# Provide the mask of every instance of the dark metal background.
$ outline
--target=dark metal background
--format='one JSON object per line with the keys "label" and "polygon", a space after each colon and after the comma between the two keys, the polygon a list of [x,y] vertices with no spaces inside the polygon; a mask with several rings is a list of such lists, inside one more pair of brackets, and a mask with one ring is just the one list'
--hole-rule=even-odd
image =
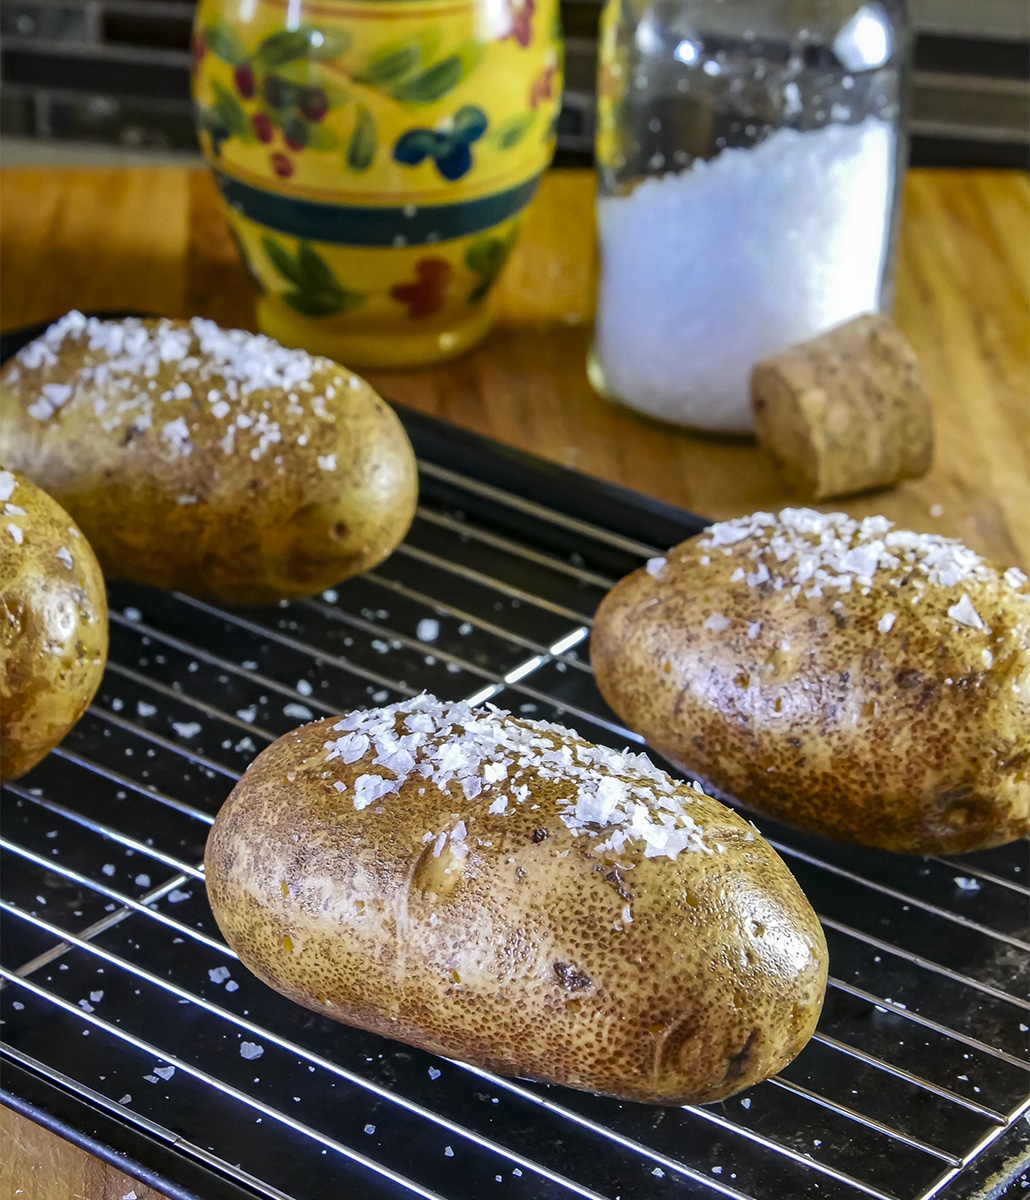
{"label": "dark metal background", "polygon": [[[328,1200],[332,1197],[551,1200],[576,1196],[620,1200],[714,1197],[910,1200],[999,1195],[1027,1159],[1028,902],[1026,843],[955,859],[912,859],[833,844],[760,820],[821,915],[831,952],[831,981],[817,1035],[783,1074],[721,1104],[700,1108],[651,1108],[494,1076],[323,1019],[282,999],[248,974],[223,943],[206,902],[200,865],[207,828],[241,770],[269,741],[307,718],[398,699],[424,688],[570,724],[588,738],[618,747],[640,742],[605,708],[589,671],[588,638],[593,610],[610,584],[655,550],[699,530],[700,519],[404,412],[422,466],[422,506],[405,544],[381,567],[311,600],[261,609],[225,610],[181,596],[123,584],[111,585],[111,659],[95,704],[59,748],[29,775],[4,789],[2,804],[2,1019],[5,1100],[180,1197]],[[437,621],[437,637],[420,641],[419,622]]]}
{"label": "dark metal background", "polygon": [[[69,142],[103,143],[138,150],[197,150],[194,120],[189,97],[189,38],[196,0],[0,0],[0,128],[5,134]],[[910,133],[912,165],[1028,167],[1030,28],[1025,0],[913,0],[909,4],[916,36]],[[558,128],[558,165],[589,165],[593,155],[597,34],[600,0],[561,0],[565,36],[565,84]]]}

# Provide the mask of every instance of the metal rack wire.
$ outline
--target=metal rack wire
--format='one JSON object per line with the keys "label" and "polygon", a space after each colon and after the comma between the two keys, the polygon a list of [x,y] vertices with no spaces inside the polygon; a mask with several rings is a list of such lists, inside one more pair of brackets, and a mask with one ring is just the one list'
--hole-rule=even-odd
{"label": "metal rack wire", "polygon": [[[206,830],[239,773],[262,746],[303,720],[428,690],[571,724],[589,738],[620,747],[641,742],[606,708],[591,678],[587,649],[592,613],[607,587],[656,550],[636,534],[651,518],[642,501],[549,473],[466,438],[441,462],[439,430],[412,418],[408,423],[422,453],[422,504],[406,543],[380,568],[309,601],[231,612],[181,596],[121,584],[111,587],[111,660],[96,702],[67,740],[28,776],[3,790],[0,988],[8,1101],[32,1109],[15,1084],[28,1080],[173,1153],[165,1182],[186,1196],[175,1162],[203,1170],[201,1194],[313,1200],[342,1194],[436,1200],[695,1197],[917,1200],[971,1196],[989,1177],[1011,1178],[1026,1147],[1028,1002],[1027,859],[1025,843],[958,859],[905,859],[820,841],[765,821],[759,822],[807,891],[827,930],[832,975],[822,1020],[810,1046],[779,1076],[719,1105],[658,1110],[497,1076],[326,1021],[281,999],[245,972],[222,941],[205,901],[201,865]],[[669,509],[653,526],[688,536],[701,522]]]}

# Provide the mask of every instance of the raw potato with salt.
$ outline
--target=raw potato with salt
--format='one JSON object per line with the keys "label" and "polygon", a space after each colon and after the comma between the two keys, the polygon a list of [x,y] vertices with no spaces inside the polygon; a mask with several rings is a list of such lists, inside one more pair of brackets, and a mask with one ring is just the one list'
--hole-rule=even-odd
{"label": "raw potato with salt", "polygon": [[417,473],[413,450],[397,417],[363,380],[337,364],[241,331],[225,331],[209,321],[136,320],[104,321],[71,312],[7,363],[0,375],[0,457],[56,497],[82,526],[107,574],[233,604],[258,604],[311,594],[378,563],[396,547],[411,524],[417,497]]}
{"label": "raw potato with salt", "polygon": [[1021,570],[996,568],[957,541],[899,530],[882,516],[855,521],[844,515],[789,508],[717,524],[619,582],[597,610],[590,651],[599,687],[613,709],[665,756],[755,810],[804,829],[839,839],[912,854],[963,853],[1009,842],[1030,832],[1030,589]]}
{"label": "raw potato with salt", "polygon": [[66,512],[54,500],[17,473],[0,469],[0,780],[5,782],[24,775],[58,744],[84,713],[101,682],[108,651],[108,617],[103,575],[88,542]]}
{"label": "raw potato with salt", "polygon": [[205,856],[206,885],[218,925],[244,964],[270,986],[318,1013],[489,1069],[661,1105],[720,1100],[777,1072],[797,1054],[815,1029],[825,988],[828,955],[818,920],[784,863],[747,821],[693,787],[673,780],[641,756],[593,746],[562,727],[422,696],[392,706],[310,724],[275,741],[250,766],[214,822]]}

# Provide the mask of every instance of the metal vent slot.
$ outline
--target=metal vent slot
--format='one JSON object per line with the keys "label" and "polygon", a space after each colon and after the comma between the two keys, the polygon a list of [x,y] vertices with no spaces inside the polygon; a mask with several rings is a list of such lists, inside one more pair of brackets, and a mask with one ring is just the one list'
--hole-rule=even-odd
{"label": "metal vent slot", "polygon": [[[618,506],[633,508],[635,497],[594,496],[595,520],[567,514],[556,497],[579,481],[549,489],[525,463],[525,496],[490,485],[489,445],[459,463],[424,461],[422,507],[407,543],[376,570],[301,603],[235,611],[130,585],[111,585],[111,661],[94,706],[61,746],[28,776],[4,789],[2,932],[3,1053],[82,1102],[174,1143],[183,1158],[274,1200],[314,1200],[349,1188],[366,1197],[660,1200],[670,1197],[947,1199],[1028,1109],[1026,844],[965,857],[913,860],[832,844],[763,820],[759,822],[801,881],[827,928],[833,975],[816,1038],[780,1076],[709,1108],[655,1109],[502,1078],[327,1021],[281,998],[247,973],[224,944],[205,900],[201,866],[207,828],[238,775],[267,742],[306,720],[431,689],[574,725],[586,736],[620,748],[640,744],[603,703],[589,669],[589,626],[608,583],[655,551],[619,530]],[[680,516],[685,536],[701,526]]]}

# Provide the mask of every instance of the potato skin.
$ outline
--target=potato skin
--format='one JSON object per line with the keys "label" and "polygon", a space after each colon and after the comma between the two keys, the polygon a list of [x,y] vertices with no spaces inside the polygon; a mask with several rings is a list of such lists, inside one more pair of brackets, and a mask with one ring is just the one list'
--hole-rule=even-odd
{"label": "potato skin", "polygon": [[[281,994],[324,1015],[501,1073],[529,1077],[648,1103],[677,1104],[719,1100],[778,1071],[797,1054],[816,1026],[825,987],[828,953],[819,923],[788,869],[745,820],[712,799],[678,783],[710,850],[647,859],[636,842],[602,855],[592,837],[573,835],[559,817],[559,800],[570,795],[569,780],[545,779],[530,765],[517,778],[530,794],[501,814],[487,811],[506,785],[490,784],[471,802],[451,783],[451,796],[414,772],[395,794],[359,811],[351,800],[359,776],[387,768],[371,766],[372,750],[352,765],[326,759],[336,720],[329,718],[285,735],[258,756],[219,813],[208,839],[205,861],[207,889],[220,929],[246,966]],[[437,835],[462,819],[468,829],[460,858],[449,840],[436,857]],[[495,714],[507,731],[550,728]],[[566,732],[540,735],[573,748],[588,745]],[[427,734],[430,746],[445,745],[444,734]]]}
{"label": "potato skin", "polygon": [[[718,546],[706,532],[671,550],[663,564],[635,572],[617,584],[601,604],[592,633],[591,657],[599,687],[612,708],[662,754],[749,808],[811,832],[905,854],[961,853],[1009,842],[1030,831],[1030,593],[1020,572],[1001,572],[958,544],[897,532],[921,554],[956,556],[970,571],[952,584],[932,581],[918,561],[876,570],[867,587],[857,581],[847,593],[827,585],[821,595],[808,595],[813,583],[777,588],[776,580],[790,574],[798,560],[779,560],[769,549],[772,524],[760,533]],[[784,510],[778,521],[827,520],[807,510]],[[891,539],[890,523],[876,517],[868,539]],[[757,585],[746,580],[765,571],[772,577]],[[962,624],[948,610],[983,624]]]}
{"label": "potato skin", "polygon": [[100,321],[69,314],[7,364],[0,376],[0,456],[54,495],[80,523],[107,574],[232,604],[258,604],[311,594],[379,562],[395,548],[409,528],[417,498],[417,470],[412,449],[398,418],[364,381],[335,363],[204,321]]}
{"label": "potato skin", "polygon": [[99,686],[108,654],[108,625],[106,595],[100,567],[89,545],[66,512],[49,496],[17,473],[0,470],[0,635],[0,780],[7,782],[23,775],[57,745],[82,715]]}

